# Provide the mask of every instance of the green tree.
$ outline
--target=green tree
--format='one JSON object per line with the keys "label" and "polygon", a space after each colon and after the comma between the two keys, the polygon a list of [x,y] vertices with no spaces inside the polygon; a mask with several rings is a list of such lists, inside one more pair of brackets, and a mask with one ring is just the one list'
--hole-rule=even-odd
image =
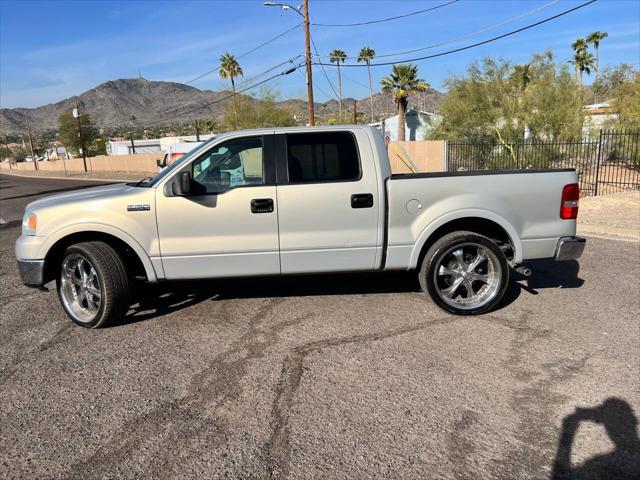
{"label": "green tree", "polygon": [[[225,52],[220,58],[219,75],[223,80],[230,79],[232,86],[232,94],[233,92],[232,101],[237,118],[236,94],[235,83],[235,78],[243,76],[243,71],[235,57],[228,52]],[[236,129],[238,128],[236,120]]]}
{"label": "green tree", "polygon": [[267,88],[263,88],[258,94],[253,96],[243,95],[238,96],[236,108],[228,104],[225,107],[220,127],[222,131],[226,131],[235,129],[264,128],[288,126],[292,126],[296,124],[293,113],[288,110],[277,105],[275,93]]}
{"label": "green tree", "polygon": [[596,31],[587,36],[586,41],[588,44],[593,45],[596,53],[595,58],[595,80],[596,82],[598,77],[599,63],[599,50],[600,42],[609,36],[607,32]]}
{"label": "green tree", "polygon": [[[430,139],[465,140],[483,142],[494,142],[502,138],[505,143],[512,143],[523,140],[527,130],[532,138],[552,140],[570,139],[579,134],[582,122],[581,105],[576,82],[566,66],[557,66],[550,51],[542,55],[534,55],[528,64],[527,73],[506,61],[487,58],[468,67],[466,74],[449,77],[445,83],[448,93],[439,108],[443,119],[431,132]],[[526,87],[522,81],[526,76]]]}
{"label": "green tree", "polygon": [[347,55],[343,50],[335,49],[329,54],[329,62],[337,64],[338,77],[339,83],[339,117],[342,118],[343,114],[342,90],[341,75],[340,64],[345,62]]}
{"label": "green tree", "polygon": [[370,93],[371,120],[371,122],[375,122],[374,109],[373,92],[371,72],[371,60],[375,57],[376,53],[373,49],[367,46],[361,48],[357,61],[360,62],[365,62],[367,65],[369,83]]}
{"label": "green tree", "polygon": [[604,66],[595,80],[592,86],[594,93],[594,97],[603,100],[608,100],[613,98],[620,86],[626,82],[631,82],[634,78],[634,70],[632,66],[628,64],[622,64],[615,66]]}
{"label": "green tree", "polygon": [[418,77],[418,70],[416,65],[408,64],[397,64],[392,66],[392,71],[390,75],[385,77],[381,81],[383,92],[392,95],[398,111],[398,141],[405,141],[405,116],[408,105],[409,95],[428,90],[428,84],[423,80]]}
{"label": "green tree", "polygon": [[633,80],[622,83],[616,90],[613,105],[615,110],[619,116],[618,123],[625,127],[635,129],[640,129],[640,72],[636,72]]}
{"label": "green tree", "polygon": [[[70,109],[63,112],[59,118],[59,137],[63,144],[74,154],[80,154],[81,144],[78,129],[77,119],[73,117],[72,110]],[[85,112],[81,112],[79,117],[85,148],[88,148],[98,136],[97,130],[91,121],[89,114]]]}

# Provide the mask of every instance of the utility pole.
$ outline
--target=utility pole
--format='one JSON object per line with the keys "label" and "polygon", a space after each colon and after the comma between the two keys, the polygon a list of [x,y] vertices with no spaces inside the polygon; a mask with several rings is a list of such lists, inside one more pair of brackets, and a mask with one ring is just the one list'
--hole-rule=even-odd
{"label": "utility pole", "polygon": [[9,168],[11,171],[12,167],[11,156],[11,152],[9,148],[8,141],[8,137],[5,137],[4,143],[6,151],[7,156],[9,159]]}
{"label": "utility pole", "polygon": [[313,94],[312,71],[311,59],[310,36],[310,24],[309,13],[308,0],[303,0],[304,18],[305,38],[306,60],[307,83],[308,95],[308,103],[309,125],[314,127],[315,123],[314,104]]}
{"label": "utility pole", "polygon": [[357,124],[357,102],[354,98],[353,103],[353,123],[356,124]]}
{"label": "utility pole", "polygon": [[39,170],[36,158],[34,154],[32,136],[29,121],[27,121],[27,126],[29,142],[32,160],[34,163],[34,168],[36,171]]}
{"label": "utility pole", "polygon": [[[303,24],[305,32],[305,45],[306,67],[306,78],[308,94],[308,105],[309,125],[311,126],[315,125],[312,72],[311,53],[310,26],[309,9],[308,0],[303,0],[302,6],[296,8],[289,4],[285,3],[280,3],[269,1],[262,3],[266,6],[271,7],[279,7],[283,10],[290,10],[303,17]],[[295,71],[295,68],[289,71],[288,73]],[[300,11],[302,8],[303,12]]]}
{"label": "utility pole", "polygon": [[73,116],[77,119],[78,134],[80,142],[80,147],[82,151],[84,168],[85,174],[88,170],[87,169],[86,154],[83,135],[82,132],[80,117],[80,110],[79,103],[77,103],[75,108],[73,112]]}
{"label": "utility pole", "polygon": [[200,142],[200,133],[198,124],[198,120],[196,118],[195,123],[196,137],[196,141]]}

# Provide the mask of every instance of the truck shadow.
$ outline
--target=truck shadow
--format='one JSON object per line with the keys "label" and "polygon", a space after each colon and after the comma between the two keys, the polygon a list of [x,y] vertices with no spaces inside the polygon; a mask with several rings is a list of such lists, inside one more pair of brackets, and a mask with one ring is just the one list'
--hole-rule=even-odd
{"label": "truck shadow", "polygon": [[[119,322],[113,322],[111,326],[123,325],[160,317],[209,300],[252,298],[295,297],[313,296],[397,293],[421,293],[416,272],[387,272],[385,273],[354,273],[298,276],[237,278],[185,281],[156,284],[139,284],[129,313]],[[510,284],[502,300],[495,310],[498,310],[513,303],[523,291],[536,295],[538,289],[551,288],[578,288],[585,282],[578,277],[579,265],[576,261],[559,262],[549,261],[532,262],[534,273],[530,279],[512,271]]]}
{"label": "truck shadow", "polygon": [[528,262],[531,266],[534,274],[530,277],[524,276],[513,270],[511,270],[509,286],[503,298],[493,311],[499,310],[513,303],[520,295],[523,291],[532,295],[538,295],[540,289],[573,288],[580,288],[585,281],[578,276],[580,267],[578,261],[574,260],[560,262],[550,259],[536,260]]}

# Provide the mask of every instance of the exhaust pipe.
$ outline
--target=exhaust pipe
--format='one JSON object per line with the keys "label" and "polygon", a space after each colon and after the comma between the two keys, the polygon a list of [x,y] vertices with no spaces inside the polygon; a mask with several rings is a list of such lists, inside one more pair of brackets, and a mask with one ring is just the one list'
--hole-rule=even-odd
{"label": "exhaust pipe", "polygon": [[527,265],[522,264],[515,267],[514,266],[514,270],[524,276],[529,277],[531,276],[533,272],[531,267]]}

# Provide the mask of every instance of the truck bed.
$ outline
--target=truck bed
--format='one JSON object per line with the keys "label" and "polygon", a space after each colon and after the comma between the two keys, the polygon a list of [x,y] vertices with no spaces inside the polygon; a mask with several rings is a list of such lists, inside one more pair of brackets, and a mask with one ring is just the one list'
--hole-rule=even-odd
{"label": "truck bed", "polygon": [[574,169],[558,170],[541,170],[422,173],[391,175],[385,184],[388,201],[388,233],[385,269],[413,268],[417,266],[420,249],[430,234],[449,221],[465,218],[480,218],[493,222],[503,228],[509,236],[514,247],[514,262],[518,263],[528,259],[553,257],[559,237],[575,235],[576,220],[562,220],[559,215],[562,191],[565,185],[577,182],[577,175]]}

